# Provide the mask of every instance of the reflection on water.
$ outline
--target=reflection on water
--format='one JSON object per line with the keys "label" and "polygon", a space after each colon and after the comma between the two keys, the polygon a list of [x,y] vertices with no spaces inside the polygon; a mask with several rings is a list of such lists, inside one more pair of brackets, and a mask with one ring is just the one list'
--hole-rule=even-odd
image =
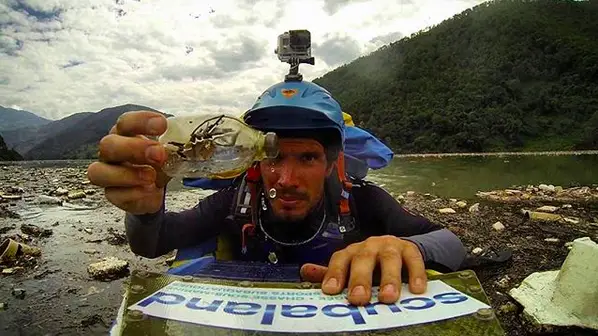
{"label": "reflection on water", "polygon": [[598,155],[570,155],[552,156],[515,156],[493,157],[456,157],[396,158],[389,167],[370,173],[369,178],[373,181],[385,185],[385,189],[398,193],[410,190],[433,193],[440,196],[459,198],[473,198],[477,191],[508,188],[513,185],[522,185],[546,183],[567,187],[581,185],[592,185],[598,183]]}
{"label": "reflection on water", "polygon": [[[414,157],[399,157],[393,160],[390,166],[381,170],[370,172],[369,179],[384,186],[386,190],[397,193],[405,192],[409,190],[433,193],[440,196],[469,199],[474,197],[477,191],[505,188],[515,185],[538,184],[542,183],[558,185],[565,187],[598,184],[598,155],[557,155],[535,156],[484,156]],[[19,165],[25,167],[87,167],[93,160],[49,160],[45,161],[1,162],[0,165]],[[185,189],[180,181],[172,181],[168,187],[169,192]]]}

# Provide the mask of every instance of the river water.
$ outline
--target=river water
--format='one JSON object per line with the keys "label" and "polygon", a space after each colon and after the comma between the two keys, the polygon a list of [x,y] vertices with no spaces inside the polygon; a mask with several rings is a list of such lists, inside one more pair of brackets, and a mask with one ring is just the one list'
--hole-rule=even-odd
{"label": "river water", "polygon": [[[464,199],[474,198],[476,192],[510,187],[514,185],[537,185],[543,183],[567,187],[598,184],[598,155],[594,154],[584,155],[503,155],[481,156],[431,156],[427,157],[397,156],[387,168],[369,172],[368,179],[381,185],[390,192],[401,193],[411,190],[423,193],[432,193],[442,197],[450,197]],[[25,167],[80,167],[89,165],[92,160],[59,160],[49,161],[0,162],[0,165],[19,165]],[[181,183],[171,182],[170,191],[182,189]]]}

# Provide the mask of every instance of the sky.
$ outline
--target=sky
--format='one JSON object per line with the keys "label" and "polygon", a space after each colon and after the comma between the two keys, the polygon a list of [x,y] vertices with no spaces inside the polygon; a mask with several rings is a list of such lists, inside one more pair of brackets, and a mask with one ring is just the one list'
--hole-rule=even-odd
{"label": "sky", "polygon": [[315,66],[302,65],[300,71],[306,80],[312,80],[361,56],[369,54],[384,45],[436,24],[484,1],[476,0],[256,0],[0,0],[0,106],[30,111],[49,119],[56,120],[78,112],[94,112],[109,107],[130,103],[142,105],[175,115],[218,112],[239,115],[250,107],[258,96],[271,85],[283,80],[289,65],[280,61],[274,53],[278,35],[292,29],[309,29],[312,40],[312,55],[316,60]]}

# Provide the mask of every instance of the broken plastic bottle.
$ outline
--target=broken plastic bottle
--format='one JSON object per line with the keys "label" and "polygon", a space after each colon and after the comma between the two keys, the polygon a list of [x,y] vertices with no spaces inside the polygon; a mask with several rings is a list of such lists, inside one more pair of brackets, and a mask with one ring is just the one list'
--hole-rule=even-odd
{"label": "broken plastic bottle", "polygon": [[218,115],[204,115],[173,117],[167,118],[167,131],[157,139],[165,148],[168,155],[166,162],[162,168],[165,174],[171,177],[184,178],[194,178],[227,179],[235,177],[243,173],[256,161],[260,161],[266,158],[275,158],[278,154],[278,140],[276,134],[272,132],[264,133],[252,128],[236,117],[222,114]]}

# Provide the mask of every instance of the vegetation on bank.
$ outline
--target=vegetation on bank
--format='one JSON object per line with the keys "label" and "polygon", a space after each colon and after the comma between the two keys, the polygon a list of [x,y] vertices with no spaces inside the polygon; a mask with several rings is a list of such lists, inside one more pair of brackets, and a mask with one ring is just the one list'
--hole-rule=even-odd
{"label": "vegetation on bank", "polygon": [[512,151],[517,150],[573,150],[598,148],[598,30],[598,1],[548,0],[498,0],[488,2],[467,10],[440,24],[393,43],[314,80],[328,89],[354,117],[360,126],[372,132],[399,153]]}

